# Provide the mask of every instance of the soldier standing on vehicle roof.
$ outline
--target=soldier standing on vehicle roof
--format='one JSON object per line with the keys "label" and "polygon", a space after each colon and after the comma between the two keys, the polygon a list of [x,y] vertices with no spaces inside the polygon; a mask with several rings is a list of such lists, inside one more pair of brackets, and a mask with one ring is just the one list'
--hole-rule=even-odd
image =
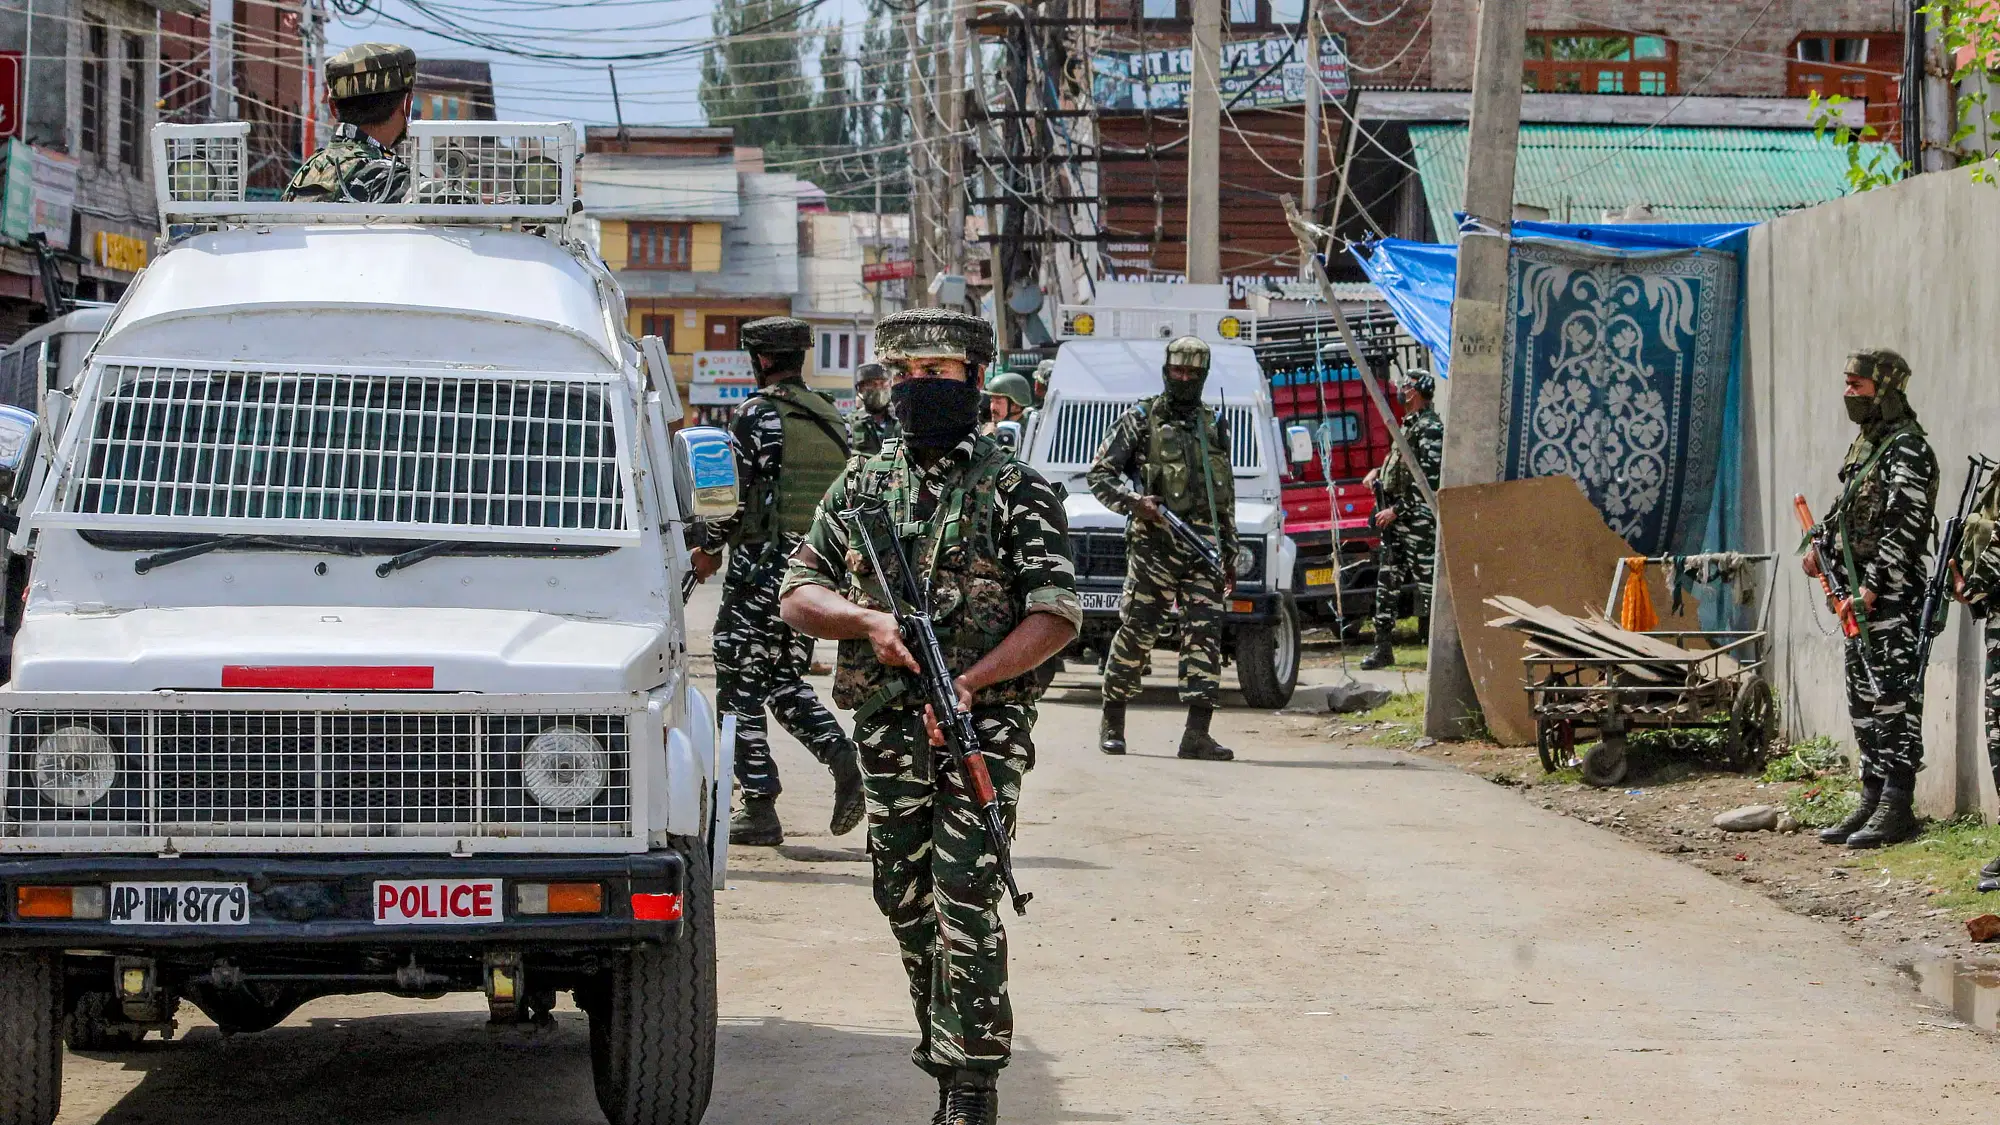
{"label": "soldier standing on vehicle roof", "polygon": [[328,143],[299,168],[282,194],[285,202],[400,203],[408,199],[412,170],[394,150],[407,133],[418,61],[411,48],[387,43],[366,43],[342,50],[324,64],[328,91],[338,123]]}
{"label": "soldier standing on vehicle roof", "polygon": [[[1876,347],[1851,354],[1844,370],[1844,400],[1849,418],[1862,428],[1842,464],[1842,493],[1820,522],[1833,533],[1833,566],[1843,568],[1861,633],[1846,643],[1846,682],[1850,714],[1860,752],[1862,791],[1859,807],[1844,821],[1819,833],[1822,841],[1867,849],[1910,839],[1920,831],[1913,807],[1914,780],[1922,764],[1921,699],[1916,635],[1926,579],[1938,477],[1936,460],[1905,394],[1911,372],[1904,358],[1890,350]],[[1811,556],[1803,562],[1808,576],[1819,577]]]}
{"label": "soldier standing on vehicle roof", "polygon": [[[1984,734],[1989,764],[1996,787],[2000,790],[2000,612],[1996,612],[1994,597],[2000,590],[2000,535],[1994,534],[2000,525],[2000,474],[1987,480],[1965,524],[1955,567],[1954,592],[1974,616],[1984,618]],[[1977,889],[1982,892],[2000,890],[2000,856],[1982,865]]]}
{"label": "soldier standing on vehicle roof", "polygon": [[[1180,699],[1190,706],[1177,756],[1190,759],[1231,760],[1234,754],[1211,737],[1210,724],[1220,691],[1220,651],[1223,604],[1233,590],[1237,542],[1230,439],[1224,417],[1202,405],[1201,394],[1210,366],[1210,348],[1199,338],[1184,335],[1166,345],[1163,392],[1123,412],[1101,444],[1087,478],[1093,494],[1110,510],[1127,516],[1127,569],[1117,630],[1106,663],[1099,748],[1106,754],[1124,754],[1126,704],[1139,693],[1153,647],[1173,602],[1180,607],[1179,667]],[[1168,529],[1160,510],[1173,511],[1216,545],[1225,571],[1219,575]]]}
{"label": "soldier standing on vehicle roof", "polygon": [[852,709],[865,772],[875,896],[901,949],[920,1032],[912,1061],[939,1081],[938,1124],[989,1125],[998,1118],[995,1079],[1010,1057],[1012,1029],[997,860],[958,766],[928,730],[913,657],[840,513],[868,501],[885,503],[903,536],[914,568],[928,576],[933,615],[962,706],[971,712],[1010,833],[1023,774],[1033,765],[1032,707],[1041,690],[1035,670],[1073,641],[1082,620],[1061,493],[993,440],[979,434],[979,369],[994,356],[991,327],[980,318],[940,309],[916,309],[888,316],[877,326],[878,353],[895,374],[894,403],[903,434],[872,455],[856,456],[827,494],[784,580],[784,620],[813,635],[840,641],[835,700]]}
{"label": "soldier standing on vehicle roof", "polygon": [[1039,410],[1045,402],[1055,366],[1055,359],[1043,359],[1038,362],[1032,378],[1033,396],[1033,406]]}
{"label": "soldier standing on vehicle roof", "polygon": [[[1435,568],[1436,518],[1417,483],[1415,473],[1393,447],[1383,464],[1368,473],[1363,482],[1372,488],[1379,484],[1383,505],[1371,519],[1382,535],[1378,553],[1374,619],[1375,649],[1360,663],[1363,670],[1387,667],[1394,663],[1391,639],[1404,587],[1414,581],[1420,636],[1428,636],[1428,620]],[[1419,370],[1404,377],[1399,384],[1404,412],[1402,432],[1432,489],[1439,485],[1444,444],[1444,423],[1433,408],[1435,384],[1432,374]]]}
{"label": "soldier standing on vehicle roof", "polygon": [[819,500],[846,462],[847,452],[840,414],[827,397],[805,386],[802,370],[812,331],[806,321],[773,316],[742,325],[739,338],[755,369],[759,388],[736,408],[729,427],[737,445],[744,511],[707,527],[694,561],[695,571],[704,580],[717,569],[725,542],[732,553],[714,634],[718,706],[738,718],[734,772],[743,792],[742,809],[731,823],[730,842],[748,846],[776,846],[785,839],[775,803],[782,787],[768,741],[765,708],[835,776],[835,797],[829,832],[838,836],[855,828],[865,811],[857,751],[807,682],[813,639],[788,627],[779,618],[777,596],[787,557],[810,525]]}
{"label": "soldier standing on vehicle roof", "polygon": [[856,387],[858,406],[849,420],[850,449],[853,454],[867,454],[879,451],[887,439],[897,436],[900,431],[891,410],[891,391],[888,376],[882,364],[870,361],[857,368]]}

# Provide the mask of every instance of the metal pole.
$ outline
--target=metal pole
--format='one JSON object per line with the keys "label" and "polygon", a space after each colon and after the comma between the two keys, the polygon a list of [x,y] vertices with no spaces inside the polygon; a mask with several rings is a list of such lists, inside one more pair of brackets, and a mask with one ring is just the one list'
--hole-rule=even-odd
{"label": "metal pole", "polygon": [[935,262],[931,252],[931,228],[926,101],[920,61],[919,1],[913,0],[902,17],[908,55],[907,90],[911,135],[906,164],[909,176],[910,247],[915,273],[909,282],[909,305],[928,304],[920,294],[928,295],[927,287],[935,270]]}
{"label": "metal pole", "polygon": [[963,162],[964,148],[961,136],[965,98],[964,87],[966,32],[971,0],[950,0],[948,49],[939,86],[942,99],[945,166],[944,189],[947,194],[941,209],[946,227],[943,259],[947,272],[961,276],[965,273],[964,234],[967,208]]}
{"label": "metal pole", "polygon": [[234,58],[235,52],[233,19],[235,0],[211,0],[209,8],[210,32],[210,80],[211,86],[210,113],[215,120],[226,121],[234,119]]}
{"label": "metal pole", "polygon": [[[1483,0],[1479,12],[1463,210],[1479,227],[1460,236],[1456,293],[1453,308],[1447,426],[1441,483],[1446,487],[1488,483],[1498,478],[1500,393],[1512,215],[1521,102],[1525,15],[1523,0]],[[1425,730],[1433,738],[1470,737],[1479,707],[1459,636],[1448,578],[1449,559],[1440,545],[1436,555]],[[1436,508],[1442,545],[1443,511]]]}
{"label": "metal pole", "polygon": [[[1299,209],[1308,217],[1316,216],[1318,204],[1320,132],[1323,94],[1320,73],[1319,0],[1308,0],[1304,16],[1307,34],[1305,41],[1306,52],[1304,96],[1303,181]],[[1309,262],[1301,262],[1301,277],[1309,281],[1313,275]]]}
{"label": "metal pole", "polygon": [[1190,284],[1215,284],[1221,281],[1219,255],[1219,178],[1221,30],[1221,0],[1192,0],[1194,9],[1189,124],[1187,241],[1185,247],[1186,277]]}
{"label": "metal pole", "polygon": [[622,112],[622,103],[616,78],[615,64],[607,63],[607,70],[611,94],[614,102],[614,113],[618,131],[617,135],[621,148],[629,148],[629,133]]}
{"label": "metal pole", "polygon": [[1953,69],[1935,19],[1919,14],[1923,24],[1922,46],[1920,55],[1922,108],[1920,118],[1920,158],[1916,166],[1920,172],[1942,171],[1957,165],[1952,153],[1954,134],[1957,126],[1956,101],[1950,77]]}

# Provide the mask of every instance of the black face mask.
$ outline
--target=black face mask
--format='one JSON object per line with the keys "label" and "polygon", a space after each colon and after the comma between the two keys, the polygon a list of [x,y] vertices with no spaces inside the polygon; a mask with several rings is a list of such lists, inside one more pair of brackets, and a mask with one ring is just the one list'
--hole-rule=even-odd
{"label": "black face mask", "polygon": [[895,385],[891,395],[892,407],[905,439],[912,447],[920,449],[946,449],[957,445],[973,432],[979,421],[981,389],[970,382],[945,379],[910,379]]}

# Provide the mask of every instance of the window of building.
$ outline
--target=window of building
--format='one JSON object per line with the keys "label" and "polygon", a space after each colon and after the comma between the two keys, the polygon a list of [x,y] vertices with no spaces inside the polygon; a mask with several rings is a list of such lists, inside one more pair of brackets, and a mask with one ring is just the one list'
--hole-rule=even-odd
{"label": "window of building", "polygon": [[102,157],[105,150],[106,116],[107,58],[109,47],[108,29],[102,25],[93,24],[86,27],[84,57],[81,63],[81,119],[79,147],[83,153]]}
{"label": "window of building", "polygon": [[124,53],[120,83],[119,147],[120,160],[126,167],[136,169],[142,167],[143,138],[145,127],[144,76],[146,47],[143,38],[127,34],[124,39]]}
{"label": "window of building", "polygon": [[1900,91],[1904,39],[1898,34],[1857,34],[1808,33],[1795,39],[1787,64],[1787,95],[1800,98],[1816,94],[1822,97],[1843,96],[1865,104],[1865,122],[1877,131],[1870,139],[1894,144],[1900,137]]}
{"label": "window of building", "polygon": [[1525,45],[1523,89],[1532,92],[1664,95],[1678,93],[1675,43],[1663,36],[1606,34],[1583,31],[1529,31]]}
{"label": "window of building", "polygon": [[692,223],[633,222],[628,224],[628,247],[627,268],[632,269],[688,271],[691,267]]}
{"label": "window of building", "polygon": [[828,330],[819,332],[816,370],[823,372],[839,372],[850,371],[867,361],[868,334],[864,333]]}
{"label": "window of building", "polygon": [[641,316],[641,336],[659,336],[667,353],[674,353],[674,322],[675,318],[673,314],[646,314]]}

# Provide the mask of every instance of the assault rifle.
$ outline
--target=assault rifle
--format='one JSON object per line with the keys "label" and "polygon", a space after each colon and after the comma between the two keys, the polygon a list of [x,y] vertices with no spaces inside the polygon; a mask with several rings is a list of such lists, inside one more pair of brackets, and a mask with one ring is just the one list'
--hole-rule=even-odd
{"label": "assault rifle", "polygon": [[[884,505],[879,500],[841,511],[840,518],[872,567],[904,641],[917,662],[923,698],[931,710],[953,760],[959,763],[966,789],[976,803],[985,832],[1017,915],[1024,915],[1032,894],[1020,891],[1013,871],[1010,842],[971,714],[960,709],[954,681],[931,618],[929,591],[918,586],[903,544]],[[885,552],[895,569],[885,567]]]}
{"label": "assault rifle", "polygon": [[1828,606],[1837,615],[1844,636],[1856,642],[1861,664],[1872,691],[1879,694],[1880,686],[1869,659],[1867,639],[1853,602],[1855,592],[1848,587],[1848,576],[1836,568],[1837,553],[1833,550],[1831,529],[1819,526],[1813,518],[1805,496],[1795,494],[1794,503],[1796,514],[1807,540],[1808,556],[1815,562],[1820,584]]}
{"label": "assault rifle", "polygon": [[1211,545],[1204,536],[1182,518],[1160,503],[1158,509],[1169,531],[1186,546],[1195,552],[1205,566],[1219,578],[1226,578],[1226,572],[1217,547]]}
{"label": "assault rifle", "polygon": [[1947,621],[1952,594],[1950,582],[1963,534],[1964,521],[1979,498],[1983,476],[2000,466],[1983,455],[1970,455],[1968,473],[1955,513],[1946,523],[1940,536],[1934,568],[1927,581],[1917,640],[1917,669],[1926,669],[1933,643]]}

